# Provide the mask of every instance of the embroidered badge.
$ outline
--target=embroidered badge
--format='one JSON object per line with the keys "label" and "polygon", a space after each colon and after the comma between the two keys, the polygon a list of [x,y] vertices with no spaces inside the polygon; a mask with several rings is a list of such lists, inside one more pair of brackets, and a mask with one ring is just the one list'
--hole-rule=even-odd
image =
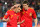
{"label": "embroidered badge", "polygon": [[21,12],[24,14],[26,12]]}
{"label": "embroidered badge", "polygon": [[16,14],[15,13],[15,15],[16,15]]}
{"label": "embroidered badge", "polygon": [[30,13],[30,16],[32,16],[32,13]]}
{"label": "embroidered badge", "polygon": [[13,16],[14,15],[11,15],[11,19]]}

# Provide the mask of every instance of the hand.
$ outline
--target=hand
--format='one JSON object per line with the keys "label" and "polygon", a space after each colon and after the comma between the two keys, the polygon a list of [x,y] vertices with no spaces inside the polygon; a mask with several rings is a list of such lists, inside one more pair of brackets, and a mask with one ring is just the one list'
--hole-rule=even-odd
{"label": "hand", "polygon": [[22,24],[25,20],[25,19],[21,22]]}
{"label": "hand", "polygon": [[36,25],[33,27],[38,27]]}
{"label": "hand", "polygon": [[13,9],[15,7],[13,6],[10,8]]}
{"label": "hand", "polygon": [[25,18],[22,22],[18,22],[17,24],[22,24],[25,20]]}
{"label": "hand", "polygon": [[10,19],[8,17],[7,22],[10,22]]}
{"label": "hand", "polygon": [[21,24],[21,22],[19,22],[16,24]]}

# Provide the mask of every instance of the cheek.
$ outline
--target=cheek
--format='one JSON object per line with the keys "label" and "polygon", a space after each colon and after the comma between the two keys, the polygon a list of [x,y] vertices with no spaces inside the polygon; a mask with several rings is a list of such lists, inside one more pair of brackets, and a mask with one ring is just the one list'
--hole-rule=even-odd
{"label": "cheek", "polygon": [[20,10],[17,11],[20,12]]}
{"label": "cheek", "polygon": [[22,8],[27,8],[25,6]]}
{"label": "cheek", "polygon": [[25,7],[24,5],[23,7]]}

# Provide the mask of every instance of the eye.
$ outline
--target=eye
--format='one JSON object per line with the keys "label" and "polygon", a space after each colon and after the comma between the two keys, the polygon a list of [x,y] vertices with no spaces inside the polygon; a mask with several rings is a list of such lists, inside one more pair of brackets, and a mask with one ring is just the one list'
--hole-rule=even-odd
{"label": "eye", "polygon": [[19,6],[18,5],[18,7],[19,7]]}
{"label": "eye", "polygon": [[18,7],[20,7],[19,5]]}
{"label": "eye", "polygon": [[16,8],[15,6],[14,9]]}

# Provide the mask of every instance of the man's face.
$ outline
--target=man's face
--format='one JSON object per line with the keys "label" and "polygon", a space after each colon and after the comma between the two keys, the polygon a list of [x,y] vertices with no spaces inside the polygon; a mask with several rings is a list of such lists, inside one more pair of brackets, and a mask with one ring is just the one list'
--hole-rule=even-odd
{"label": "man's face", "polygon": [[28,7],[28,5],[27,4],[23,4],[23,7],[26,11]]}
{"label": "man's face", "polygon": [[17,4],[15,8],[16,10],[16,12],[20,12],[21,8],[19,7],[22,5],[18,4]]}
{"label": "man's face", "polygon": [[21,9],[19,5],[16,9],[18,10],[15,12],[20,12]]}

